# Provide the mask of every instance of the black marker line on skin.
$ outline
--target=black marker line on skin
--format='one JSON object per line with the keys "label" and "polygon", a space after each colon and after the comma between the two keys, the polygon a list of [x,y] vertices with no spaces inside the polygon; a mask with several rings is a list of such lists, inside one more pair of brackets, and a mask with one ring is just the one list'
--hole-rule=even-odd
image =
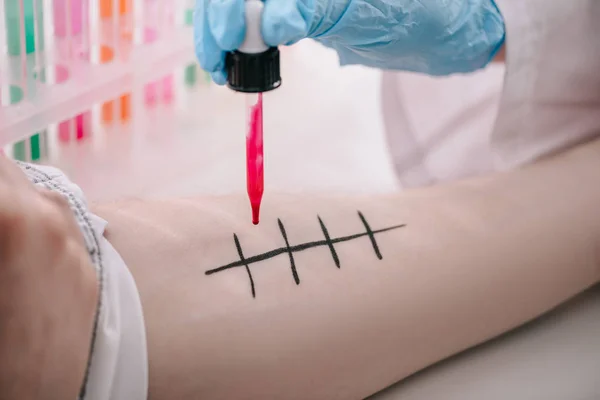
{"label": "black marker line on skin", "polygon": [[[215,273],[243,266],[246,264],[251,264],[269,259],[288,252],[288,248],[282,247],[260,254],[246,258],[244,263],[240,261],[233,262],[214,269],[209,270],[204,273],[207,275],[211,275]],[[309,242],[298,245],[290,246],[290,250],[293,252],[301,251],[321,246],[328,245],[324,239],[319,241]],[[332,244],[341,243],[368,236],[368,233],[362,233],[331,239]],[[393,226],[388,228],[372,231],[373,234],[378,234],[406,227],[403,223],[402,225]]]}
{"label": "black marker line on skin", "polygon": [[290,247],[286,231],[284,226],[281,220],[279,219],[278,218],[278,223],[280,230],[281,233],[286,245],[286,249],[289,255],[290,262],[292,274],[295,281],[298,286],[300,282],[300,281],[296,268],[292,250]]}
{"label": "black marker line on skin", "polygon": [[236,233],[234,233],[234,241],[240,260],[206,271],[205,274],[209,275],[231,269],[244,266],[247,272],[249,278],[253,298],[256,298],[255,284],[249,266],[251,264],[269,259],[285,253],[289,256],[292,272],[296,284],[299,285],[300,281],[296,268],[293,253],[322,246],[328,246],[331,252],[333,259],[339,269],[340,267],[339,258],[333,244],[349,241],[364,237],[369,237],[375,253],[379,261],[383,258],[375,238],[376,234],[382,233],[406,227],[406,224],[397,225],[373,231],[362,213],[358,210],[358,214],[367,232],[336,238],[331,238],[326,227],[321,218],[317,216],[322,230],[326,240],[309,242],[293,246],[290,246],[285,228],[280,219],[278,219],[278,224],[286,246],[247,258],[244,257],[241,245]]}
{"label": "black marker line on skin", "polygon": [[244,265],[248,275],[250,281],[252,296],[254,299],[256,296],[255,287],[253,277],[250,270],[249,266],[244,257],[240,242],[236,234],[234,232],[234,240],[238,253],[240,260]]}
{"label": "black marker line on skin", "polygon": [[363,214],[359,211],[358,212],[359,218],[360,218],[363,224],[364,225],[373,247],[374,251],[376,255],[379,260],[382,260],[382,256],[381,254],[373,232]]}
{"label": "black marker line on skin", "polygon": [[[282,247],[263,253],[245,259],[245,263],[240,261],[233,262],[214,269],[209,270],[204,273],[207,275],[211,275],[215,273],[243,266],[246,264],[244,263],[251,264],[269,259],[288,252],[288,248]],[[327,245],[327,241],[323,240],[310,242],[298,245],[290,246],[290,250],[293,252],[301,251],[321,246]],[[331,239],[331,243],[335,244],[345,242],[364,237],[369,235],[366,233],[362,233]],[[406,224],[394,226],[374,231],[371,233],[376,234],[382,233],[406,227]]]}
{"label": "black marker line on skin", "polygon": [[327,229],[325,225],[320,216],[318,216],[318,220],[325,238],[326,243],[328,246],[330,250],[333,260],[339,270],[341,267],[339,258],[330,237]]}

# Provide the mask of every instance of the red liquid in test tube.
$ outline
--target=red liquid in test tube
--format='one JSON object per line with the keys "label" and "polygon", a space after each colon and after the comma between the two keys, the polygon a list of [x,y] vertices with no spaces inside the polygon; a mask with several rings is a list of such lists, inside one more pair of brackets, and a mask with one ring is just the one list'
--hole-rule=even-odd
{"label": "red liquid in test tube", "polygon": [[252,211],[252,223],[256,226],[259,222],[260,207],[264,189],[263,139],[263,116],[262,93],[247,95],[248,117],[248,123],[246,141],[247,173],[247,190],[251,205]]}
{"label": "red liquid in test tube", "polygon": [[166,103],[170,103],[173,100],[174,96],[174,76],[172,75],[168,75],[162,79],[163,93],[163,99]]}
{"label": "red liquid in test tube", "polygon": [[[88,57],[89,47],[87,32],[87,21],[85,16],[88,9],[88,0],[53,0],[53,12],[55,33],[56,37],[62,39],[63,44],[67,44],[66,53],[66,58],[70,61],[77,56],[83,56]],[[72,120],[64,121],[58,124],[58,137],[60,142],[69,142],[73,137],[78,141],[83,139],[91,134],[91,127],[89,123],[91,116],[91,112],[87,111],[78,115]]]}

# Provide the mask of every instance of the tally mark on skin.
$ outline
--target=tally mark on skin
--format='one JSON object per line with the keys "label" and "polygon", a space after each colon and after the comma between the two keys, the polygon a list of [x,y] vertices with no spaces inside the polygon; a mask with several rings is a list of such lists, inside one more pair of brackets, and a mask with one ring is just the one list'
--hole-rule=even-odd
{"label": "tally mark on skin", "polygon": [[405,227],[405,224],[393,226],[373,231],[362,213],[358,210],[358,215],[366,231],[352,235],[335,238],[331,238],[326,226],[321,218],[317,216],[325,240],[314,241],[296,245],[290,245],[285,227],[280,219],[278,219],[278,225],[286,247],[282,247],[260,254],[245,258],[238,236],[234,233],[233,237],[235,246],[240,260],[206,271],[205,274],[209,275],[235,268],[244,267],[248,275],[253,298],[256,298],[256,291],[255,284],[250,267],[251,264],[266,260],[283,254],[287,254],[289,258],[291,271],[295,283],[299,286],[300,280],[294,258],[294,253],[317,247],[326,246],[329,248],[333,260],[337,268],[341,268],[340,260],[335,248],[334,244],[346,242],[368,236],[376,256],[379,260],[383,259],[375,235]]}

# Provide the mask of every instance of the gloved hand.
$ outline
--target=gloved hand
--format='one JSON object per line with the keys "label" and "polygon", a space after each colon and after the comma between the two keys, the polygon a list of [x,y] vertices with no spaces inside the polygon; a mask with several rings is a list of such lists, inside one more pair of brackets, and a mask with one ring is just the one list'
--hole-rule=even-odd
{"label": "gloved hand", "polygon": [[[313,38],[338,52],[341,65],[358,64],[385,69],[402,70],[437,75],[471,72],[487,65],[504,42],[505,32],[503,19],[493,0],[265,0],[262,22],[262,32],[265,43],[271,46],[294,43],[303,38]],[[196,53],[202,67],[212,74],[213,80],[220,85],[225,83],[224,61],[226,52],[234,50],[243,42],[245,31],[244,0],[197,0],[194,20]]]}

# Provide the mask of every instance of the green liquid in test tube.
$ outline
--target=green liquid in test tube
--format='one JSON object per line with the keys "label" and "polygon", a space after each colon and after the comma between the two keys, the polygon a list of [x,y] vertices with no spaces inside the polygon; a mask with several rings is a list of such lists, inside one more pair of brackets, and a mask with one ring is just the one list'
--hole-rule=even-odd
{"label": "green liquid in test tube", "polygon": [[185,69],[184,75],[185,77],[185,84],[191,87],[194,86],[197,80],[197,67],[195,63],[188,65]]}
{"label": "green liquid in test tube", "polygon": [[[23,91],[19,87],[15,86],[9,86],[7,95],[2,102],[2,106],[9,106],[18,104],[23,98]],[[14,159],[22,161],[26,161],[26,140],[24,140],[13,144],[12,155]]]}
{"label": "green liquid in test tube", "polygon": [[47,153],[46,145],[47,135],[47,131],[45,130],[35,134],[28,139],[18,142],[13,145],[13,158],[20,161],[40,161]]}
{"label": "green liquid in test tube", "polygon": [[189,8],[185,10],[185,24],[188,25],[193,25],[193,18],[194,10],[191,8]]}
{"label": "green liquid in test tube", "polygon": [[13,145],[13,158],[16,160],[22,161],[26,161],[26,141],[22,141]]}
{"label": "green liquid in test tube", "polygon": [[[21,30],[23,25],[25,35],[24,39],[26,54],[33,53],[36,49],[36,41],[40,51],[44,49],[44,41],[43,0],[3,0],[5,5],[5,14],[7,46],[9,55],[16,56],[20,55],[22,50],[21,41]],[[23,6],[23,14],[21,14],[21,2]],[[34,19],[34,8],[37,15]]]}
{"label": "green liquid in test tube", "polygon": [[[42,51],[44,48],[44,35],[43,4],[42,0],[4,0],[5,10],[6,35],[8,54],[12,56],[17,56],[22,54],[22,42],[24,42],[26,55],[37,51]],[[29,146],[31,150],[30,160],[39,160],[41,157],[40,135],[46,135],[45,131],[36,134],[29,139]],[[27,160],[27,139],[14,144],[13,149],[13,157],[18,160]],[[11,92],[11,104],[16,103],[22,99],[12,99],[13,95]],[[23,32],[25,36],[23,41],[21,36]]]}
{"label": "green liquid in test tube", "polygon": [[[13,158],[20,161],[38,161],[46,154],[45,147],[45,142],[47,133],[44,129],[44,131],[35,134],[28,139],[18,142],[13,145]],[[28,151],[29,149],[29,158],[28,155]]]}
{"label": "green liquid in test tube", "polygon": [[45,153],[43,150],[43,143],[45,143],[45,139],[47,135],[45,130],[40,133],[37,133],[30,138],[31,157],[31,161],[39,161]]}
{"label": "green liquid in test tube", "polygon": [[[185,85],[192,87],[196,84],[198,75],[198,69],[196,63],[193,63],[188,65],[185,69],[184,73]],[[185,25],[192,26],[193,24],[193,13],[194,15],[193,3],[191,3],[188,8],[185,9],[184,21]]]}

